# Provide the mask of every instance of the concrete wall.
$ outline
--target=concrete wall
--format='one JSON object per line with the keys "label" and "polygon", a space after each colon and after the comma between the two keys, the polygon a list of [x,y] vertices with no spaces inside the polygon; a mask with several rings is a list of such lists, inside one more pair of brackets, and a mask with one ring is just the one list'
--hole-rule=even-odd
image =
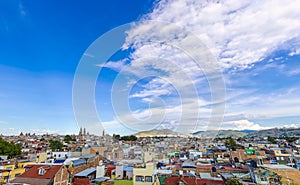
{"label": "concrete wall", "polygon": [[55,176],[54,180],[54,184],[52,185],[66,185],[68,184],[69,176],[67,169],[65,166],[62,166],[60,170],[59,170]]}
{"label": "concrete wall", "polygon": [[103,165],[101,166],[97,166],[96,169],[96,178],[104,177],[105,173],[105,166]]}
{"label": "concrete wall", "polygon": [[116,174],[116,179],[122,179],[124,178],[123,175],[124,177],[123,173],[124,175],[123,170],[123,166],[121,165],[117,165],[116,168],[115,172]]}
{"label": "concrete wall", "polygon": [[[154,164],[152,163],[147,163],[145,168],[134,168],[133,171],[133,184],[136,185],[152,185],[154,181]],[[152,181],[150,182],[145,182],[147,177],[152,177]],[[143,178],[143,182],[139,181],[138,180],[139,177],[142,177]]]}
{"label": "concrete wall", "polygon": [[148,162],[153,160],[154,157],[152,153],[148,152],[144,152],[143,158],[144,162]]}
{"label": "concrete wall", "polygon": [[47,159],[47,153],[39,153],[38,155],[37,153],[36,162],[39,163],[45,163]]}
{"label": "concrete wall", "polygon": [[91,154],[91,148],[84,148],[86,147],[82,148],[82,153],[81,151],[82,155],[83,156]]}

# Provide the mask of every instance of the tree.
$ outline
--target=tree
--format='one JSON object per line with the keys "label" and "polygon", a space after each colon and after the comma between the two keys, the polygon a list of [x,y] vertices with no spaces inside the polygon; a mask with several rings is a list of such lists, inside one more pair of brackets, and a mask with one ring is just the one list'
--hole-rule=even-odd
{"label": "tree", "polygon": [[299,139],[299,137],[291,136],[287,136],[283,138],[288,142],[290,142],[290,143],[295,141]]}
{"label": "tree", "polygon": [[50,140],[49,144],[50,142],[50,146],[53,151],[60,150],[63,148],[63,144],[59,141],[57,140]]}
{"label": "tree", "polygon": [[113,138],[115,141],[119,141],[121,137],[119,136],[121,135],[117,135],[113,134]]}
{"label": "tree", "polygon": [[137,137],[133,135],[131,135],[129,137],[131,142],[132,141],[136,141],[137,139]]}
{"label": "tree", "polygon": [[238,146],[235,140],[231,137],[230,137],[226,139],[225,144],[227,147],[232,147],[230,148],[237,147]]}
{"label": "tree", "polygon": [[70,143],[68,142],[73,141],[77,140],[69,135],[67,135],[64,137],[64,141],[67,143]]}
{"label": "tree", "polygon": [[129,135],[131,136],[123,136],[119,139],[121,140],[126,141],[136,141],[137,139],[137,137],[133,135]]}
{"label": "tree", "polygon": [[21,155],[21,146],[19,145],[17,145],[12,142],[10,142],[10,143],[6,141],[1,138],[0,139],[0,155],[6,155],[9,157],[7,158],[12,158],[16,156]]}
{"label": "tree", "polygon": [[238,179],[230,178],[225,180],[225,185],[243,185],[241,182],[240,183]]}
{"label": "tree", "polygon": [[275,137],[268,136],[268,139],[267,140],[273,144],[276,144],[277,142]]}

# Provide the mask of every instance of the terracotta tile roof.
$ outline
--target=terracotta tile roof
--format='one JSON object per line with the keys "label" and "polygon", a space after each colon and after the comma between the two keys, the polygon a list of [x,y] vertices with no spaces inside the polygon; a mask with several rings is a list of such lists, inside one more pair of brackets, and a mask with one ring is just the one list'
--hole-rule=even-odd
{"label": "terracotta tile roof", "polygon": [[[18,177],[21,178],[29,178],[46,179],[53,179],[57,172],[61,169],[63,165],[51,165],[43,164],[40,164],[36,165],[32,165],[32,167],[27,171]],[[45,171],[44,175],[39,175],[39,169],[44,167]]]}
{"label": "terracotta tile roof", "polygon": [[[234,168],[227,166],[223,166],[223,169],[221,169],[217,166],[216,165],[217,170],[224,170],[231,171],[244,172],[248,172],[248,169],[244,168]],[[211,170],[212,166],[208,165],[210,166],[202,165],[202,166],[200,165],[196,167],[198,168],[196,169]]]}
{"label": "terracotta tile roof", "polygon": [[183,175],[182,180],[189,185],[196,185],[196,177],[190,176],[184,176]]}
{"label": "terracotta tile roof", "polygon": [[188,185],[197,185],[214,184],[218,185],[219,183],[220,185],[224,184],[223,180],[204,179],[198,178],[200,177],[190,176],[182,176],[176,175],[178,176],[173,175],[169,176],[169,175],[165,176],[160,176],[159,178],[161,182],[162,180],[165,184],[169,185],[173,185],[177,184],[181,181]]}
{"label": "terracotta tile roof", "polygon": [[163,183],[170,184],[178,184],[181,178],[180,176],[170,176],[168,177],[163,180],[165,182]]}

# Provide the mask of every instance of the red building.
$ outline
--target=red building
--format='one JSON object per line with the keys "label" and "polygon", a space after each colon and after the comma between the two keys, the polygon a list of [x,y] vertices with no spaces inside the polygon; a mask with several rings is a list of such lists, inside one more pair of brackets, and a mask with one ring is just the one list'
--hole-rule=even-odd
{"label": "red building", "polygon": [[167,175],[169,176],[165,176],[163,179],[164,184],[168,185],[169,184],[180,184],[178,183],[189,185],[205,185],[209,184],[222,185],[224,184],[224,181],[220,179],[209,179],[201,178],[197,176],[193,176],[177,175]]}
{"label": "red building", "polygon": [[36,165],[32,165],[26,172],[12,180],[10,184],[18,184],[23,183],[21,184],[38,185],[67,185],[68,183],[69,178],[69,174],[66,167],[63,165],[54,165],[42,164],[38,164]]}

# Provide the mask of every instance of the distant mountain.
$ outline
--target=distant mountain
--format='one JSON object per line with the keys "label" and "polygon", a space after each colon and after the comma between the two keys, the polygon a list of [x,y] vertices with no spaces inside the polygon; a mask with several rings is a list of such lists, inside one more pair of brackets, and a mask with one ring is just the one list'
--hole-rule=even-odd
{"label": "distant mountain", "polygon": [[[258,131],[256,130],[250,130],[244,129],[246,130],[239,130],[239,132],[243,132],[248,134],[254,132]],[[236,131],[237,131],[237,130],[236,129]]]}
{"label": "distant mountain", "polygon": [[300,136],[300,128],[273,128],[271,129],[261,130],[249,133],[247,136],[248,137],[265,137],[270,136],[274,137],[283,136]]}
{"label": "distant mountain", "polygon": [[300,128],[271,128],[273,129],[259,130],[221,130],[217,131],[215,130],[201,131],[197,131],[190,134],[184,134],[174,131],[167,129],[160,129],[162,130],[157,129],[145,131],[140,132],[135,134],[135,136],[140,137],[152,137],[159,136],[161,137],[166,136],[170,137],[175,136],[186,137],[188,136],[206,138],[212,138],[216,137],[223,138],[231,137],[235,138],[244,137],[253,137],[282,136],[299,136],[300,138]]}
{"label": "distant mountain", "polygon": [[210,130],[206,131],[199,131],[192,133],[193,136],[207,138],[219,137],[222,138],[231,137],[235,138],[242,137],[246,136],[247,134],[253,132],[252,130],[240,130],[242,131],[234,130],[218,130],[220,131],[213,130]]}
{"label": "distant mountain", "polygon": [[134,135],[137,137],[150,137],[161,136],[159,137],[168,136],[170,137],[175,136],[179,136],[183,137],[187,136],[187,135],[174,131],[167,129],[153,129],[155,130],[151,130],[139,132]]}

